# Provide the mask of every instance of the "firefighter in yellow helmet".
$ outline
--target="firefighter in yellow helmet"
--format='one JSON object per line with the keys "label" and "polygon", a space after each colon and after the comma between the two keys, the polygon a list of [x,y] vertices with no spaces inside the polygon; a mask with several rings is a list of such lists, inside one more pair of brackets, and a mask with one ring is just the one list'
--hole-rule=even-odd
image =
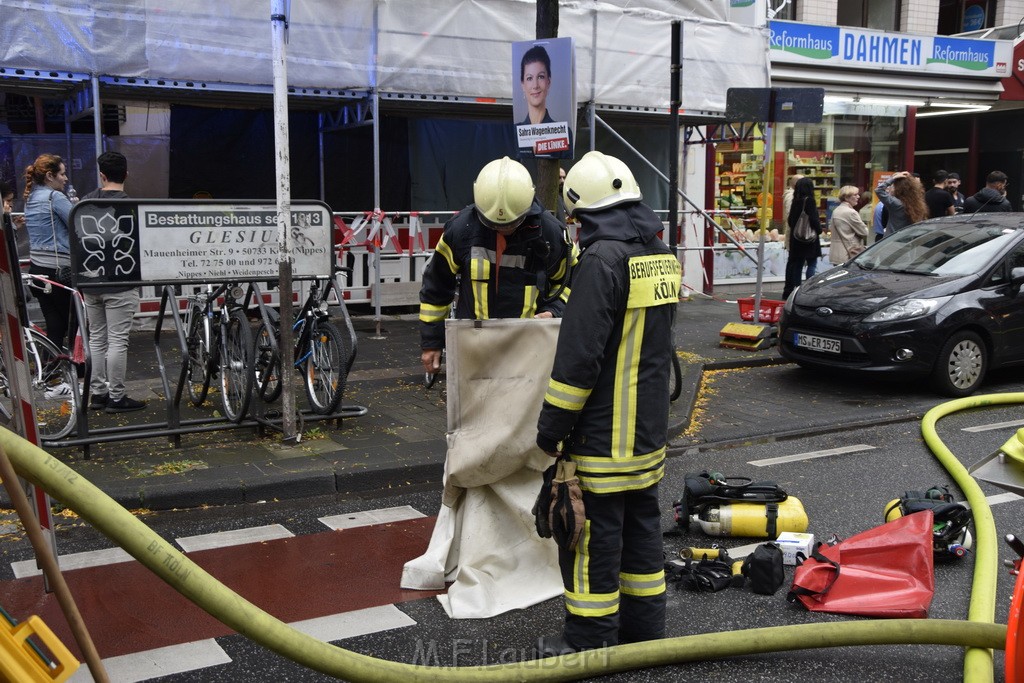
{"label": "firefighter in yellow helmet", "polygon": [[563,633],[538,640],[538,655],[551,656],[575,651],[663,637],[665,628],[665,583],[658,484],[664,473],[673,343],[672,337],[680,280],[680,263],[658,236],[663,227],[660,219],[641,200],[641,192],[629,168],[617,159],[592,150],[569,170],[562,189],[567,210],[579,220],[579,261],[573,272],[573,294],[565,309],[549,384],[538,422],[537,445],[552,457],[568,458],[575,463],[587,518],[575,549],[559,548],[566,612]]}
{"label": "firefighter in yellow helmet", "polygon": [[436,373],[440,367],[441,351],[444,345],[444,324],[457,290],[459,295],[454,316],[460,319],[527,318],[560,317],[569,291],[567,283],[574,251],[563,225],[535,199],[534,185],[528,170],[507,156],[484,165],[473,185],[474,201],[448,222],[431,258],[425,267],[420,295],[421,360],[426,373]]}

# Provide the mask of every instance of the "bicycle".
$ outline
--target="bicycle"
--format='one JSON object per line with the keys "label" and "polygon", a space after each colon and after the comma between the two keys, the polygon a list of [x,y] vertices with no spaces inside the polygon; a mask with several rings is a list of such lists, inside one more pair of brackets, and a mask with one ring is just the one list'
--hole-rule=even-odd
{"label": "bicycle", "polygon": [[[296,315],[293,330],[295,334],[293,365],[302,375],[309,404],[315,414],[330,415],[336,411],[341,400],[347,378],[355,357],[355,336],[342,295],[338,293],[340,307],[349,334],[347,339],[329,319],[328,298],[333,285],[330,279],[323,286],[319,280],[312,280],[307,298]],[[281,380],[281,358],[279,348],[279,314],[272,309],[267,309],[265,318],[258,328],[255,336],[254,355],[255,360],[253,377],[258,394],[265,402],[273,402],[280,396],[283,384]],[[348,268],[337,268],[343,273]]]}
{"label": "bicycle", "polygon": [[[32,327],[25,327],[24,331],[25,339],[25,356],[28,363],[32,402],[35,408],[37,430],[42,440],[56,440],[69,435],[75,428],[78,403],[81,399],[81,393],[76,390],[78,383],[77,374],[70,355],[64,350],[59,348],[40,331]],[[0,423],[7,425],[12,424],[15,407],[12,387],[3,358],[0,352]]]}
{"label": "bicycle", "polygon": [[[190,402],[198,408],[206,400],[213,377],[219,375],[222,403],[225,415],[231,422],[240,423],[247,412],[253,387],[252,364],[253,341],[251,328],[242,303],[242,288],[235,284],[222,284],[216,287],[207,284],[206,291],[187,296],[189,302],[185,317],[186,343],[184,378]],[[224,301],[218,309],[214,307],[220,297]]]}

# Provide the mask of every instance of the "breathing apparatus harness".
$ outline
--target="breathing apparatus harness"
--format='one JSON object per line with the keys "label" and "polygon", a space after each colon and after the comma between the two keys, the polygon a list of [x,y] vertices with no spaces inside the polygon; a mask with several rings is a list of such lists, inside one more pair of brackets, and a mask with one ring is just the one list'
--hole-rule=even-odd
{"label": "breathing apparatus harness", "polygon": [[902,497],[889,502],[886,506],[884,516],[886,522],[924,510],[932,510],[934,519],[933,534],[933,552],[936,561],[956,559],[964,556],[972,545],[972,540],[968,527],[971,520],[970,510],[963,503],[957,502],[947,486],[934,486],[924,491],[906,491]]}
{"label": "breathing apparatus harness", "polygon": [[[551,252],[552,247],[544,238],[543,231],[540,225],[534,226],[524,226],[519,229],[525,229],[530,231],[523,241],[530,256],[526,267],[536,273],[536,286],[539,293],[545,292],[548,276],[546,268],[546,261]],[[554,291],[545,296],[539,296],[536,304],[537,310],[551,303],[560,297],[568,285],[570,279],[572,266],[572,243],[566,228],[561,226],[562,237],[565,245],[567,245],[566,272],[564,277]]]}
{"label": "breathing apparatus harness", "polygon": [[777,483],[770,481],[755,482],[749,477],[727,477],[722,473],[705,471],[698,474],[688,472],[685,476],[684,490],[681,498],[673,503],[675,521],[681,529],[688,530],[691,516],[700,513],[710,506],[744,503],[765,504],[769,538],[777,537],[775,526],[778,515],[778,504],[788,499],[788,495]]}

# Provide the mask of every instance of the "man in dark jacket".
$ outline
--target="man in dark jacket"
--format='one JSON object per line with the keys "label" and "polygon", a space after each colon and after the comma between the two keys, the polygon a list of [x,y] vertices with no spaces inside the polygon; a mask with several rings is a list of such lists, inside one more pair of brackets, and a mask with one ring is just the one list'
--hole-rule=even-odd
{"label": "man in dark jacket", "polygon": [[474,201],[448,222],[431,258],[425,267],[420,295],[421,360],[426,373],[435,373],[440,369],[441,350],[444,346],[444,321],[448,316],[457,288],[459,296],[455,313],[458,319],[539,318],[560,317],[570,290],[566,286],[574,253],[563,225],[535,199],[534,186],[528,170],[520,163],[505,157],[489,163],[483,168],[474,184]]}
{"label": "man in dark jacket", "polygon": [[666,596],[658,484],[664,472],[669,404],[673,323],[678,302],[681,265],[658,236],[663,223],[642,200],[632,172],[620,160],[595,151],[584,155],[567,174],[564,185],[565,206],[579,221],[579,245],[583,251],[573,275],[573,292],[563,316],[552,372],[538,423],[537,445],[551,456],[574,461],[585,507],[586,525],[574,550],[559,549],[566,610],[563,634],[541,638],[536,648],[542,657],[605,646],[660,638],[664,636]]}
{"label": "man in dark jacket", "polygon": [[991,171],[986,178],[986,186],[970,197],[965,200],[963,213],[968,214],[980,212],[1012,212],[1012,207],[1006,196],[1006,186],[1008,178],[1005,173],[998,171]]}

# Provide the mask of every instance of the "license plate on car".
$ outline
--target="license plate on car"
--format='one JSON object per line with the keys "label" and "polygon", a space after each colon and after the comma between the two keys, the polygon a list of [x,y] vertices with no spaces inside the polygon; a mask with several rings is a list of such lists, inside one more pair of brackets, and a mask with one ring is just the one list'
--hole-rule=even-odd
{"label": "license plate on car", "polygon": [[811,350],[837,354],[841,352],[841,340],[799,333],[794,333],[794,342],[795,346]]}

